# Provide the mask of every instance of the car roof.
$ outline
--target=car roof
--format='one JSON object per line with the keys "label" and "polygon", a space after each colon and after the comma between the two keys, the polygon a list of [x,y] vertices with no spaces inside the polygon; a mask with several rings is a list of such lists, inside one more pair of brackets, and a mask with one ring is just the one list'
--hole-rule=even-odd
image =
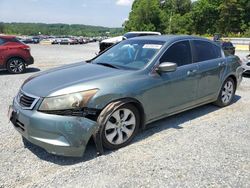
{"label": "car roof", "polygon": [[151,35],[153,36],[149,35],[151,36],[145,36],[137,37],[129,39],[127,40],[153,40],[165,42],[172,42],[180,40],[204,40],[210,42],[214,42],[210,40],[205,38],[196,36],[188,35]]}
{"label": "car roof", "polygon": [[162,33],[158,32],[146,31],[130,31],[132,32],[128,32],[124,34],[156,34],[160,35]]}
{"label": "car roof", "polygon": [[0,38],[4,39],[8,39],[15,38],[15,36],[9,35],[0,35]]}

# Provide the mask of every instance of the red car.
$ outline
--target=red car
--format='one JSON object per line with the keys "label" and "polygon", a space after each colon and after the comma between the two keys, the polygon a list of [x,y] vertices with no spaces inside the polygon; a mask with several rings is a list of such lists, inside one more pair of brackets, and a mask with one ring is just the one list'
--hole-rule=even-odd
{"label": "red car", "polygon": [[14,36],[0,36],[0,69],[7,69],[9,72],[14,74],[23,73],[28,65],[33,64],[34,60],[30,53],[30,47],[27,45],[21,42]]}

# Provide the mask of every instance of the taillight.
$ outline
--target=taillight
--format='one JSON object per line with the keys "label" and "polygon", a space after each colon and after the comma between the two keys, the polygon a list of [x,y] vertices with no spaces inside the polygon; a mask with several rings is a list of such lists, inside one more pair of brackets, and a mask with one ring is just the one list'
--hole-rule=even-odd
{"label": "taillight", "polygon": [[238,62],[241,66],[243,63],[241,59],[239,59]]}
{"label": "taillight", "polygon": [[22,48],[25,50],[30,51],[30,47],[24,47],[26,48]]}

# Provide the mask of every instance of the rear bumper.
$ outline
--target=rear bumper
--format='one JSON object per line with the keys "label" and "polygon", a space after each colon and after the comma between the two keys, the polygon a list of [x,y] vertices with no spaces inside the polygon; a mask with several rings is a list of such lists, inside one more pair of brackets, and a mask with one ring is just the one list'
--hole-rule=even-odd
{"label": "rear bumper", "polygon": [[236,71],[237,85],[238,87],[241,83],[243,78],[243,73],[244,69],[240,66],[241,67],[238,67]]}
{"label": "rear bumper", "polygon": [[43,113],[33,110],[23,110],[14,100],[13,104],[10,108],[10,119],[12,123],[17,131],[30,142],[43,148],[48,152],[53,154],[65,156],[77,157],[81,157],[85,150],[87,144],[90,138],[97,129],[97,124],[96,122],[83,117],[71,117],[65,116],[51,115]]}
{"label": "rear bumper", "polygon": [[26,65],[30,65],[34,63],[34,59],[31,55],[30,57],[27,61],[26,59]]}

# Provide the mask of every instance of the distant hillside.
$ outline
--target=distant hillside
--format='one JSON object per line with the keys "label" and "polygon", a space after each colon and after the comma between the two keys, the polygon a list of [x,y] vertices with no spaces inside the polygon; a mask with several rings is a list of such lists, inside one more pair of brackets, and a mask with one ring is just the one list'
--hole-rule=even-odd
{"label": "distant hillside", "polygon": [[0,33],[10,34],[17,35],[37,35],[40,33],[44,35],[65,35],[86,36],[102,36],[106,35],[106,32],[110,32],[110,35],[118,35],[122,33],[123,32],[123,28],[110,28],[98,26],[83,25],[77,24],[55,24],[33,23],[0,23]]}

